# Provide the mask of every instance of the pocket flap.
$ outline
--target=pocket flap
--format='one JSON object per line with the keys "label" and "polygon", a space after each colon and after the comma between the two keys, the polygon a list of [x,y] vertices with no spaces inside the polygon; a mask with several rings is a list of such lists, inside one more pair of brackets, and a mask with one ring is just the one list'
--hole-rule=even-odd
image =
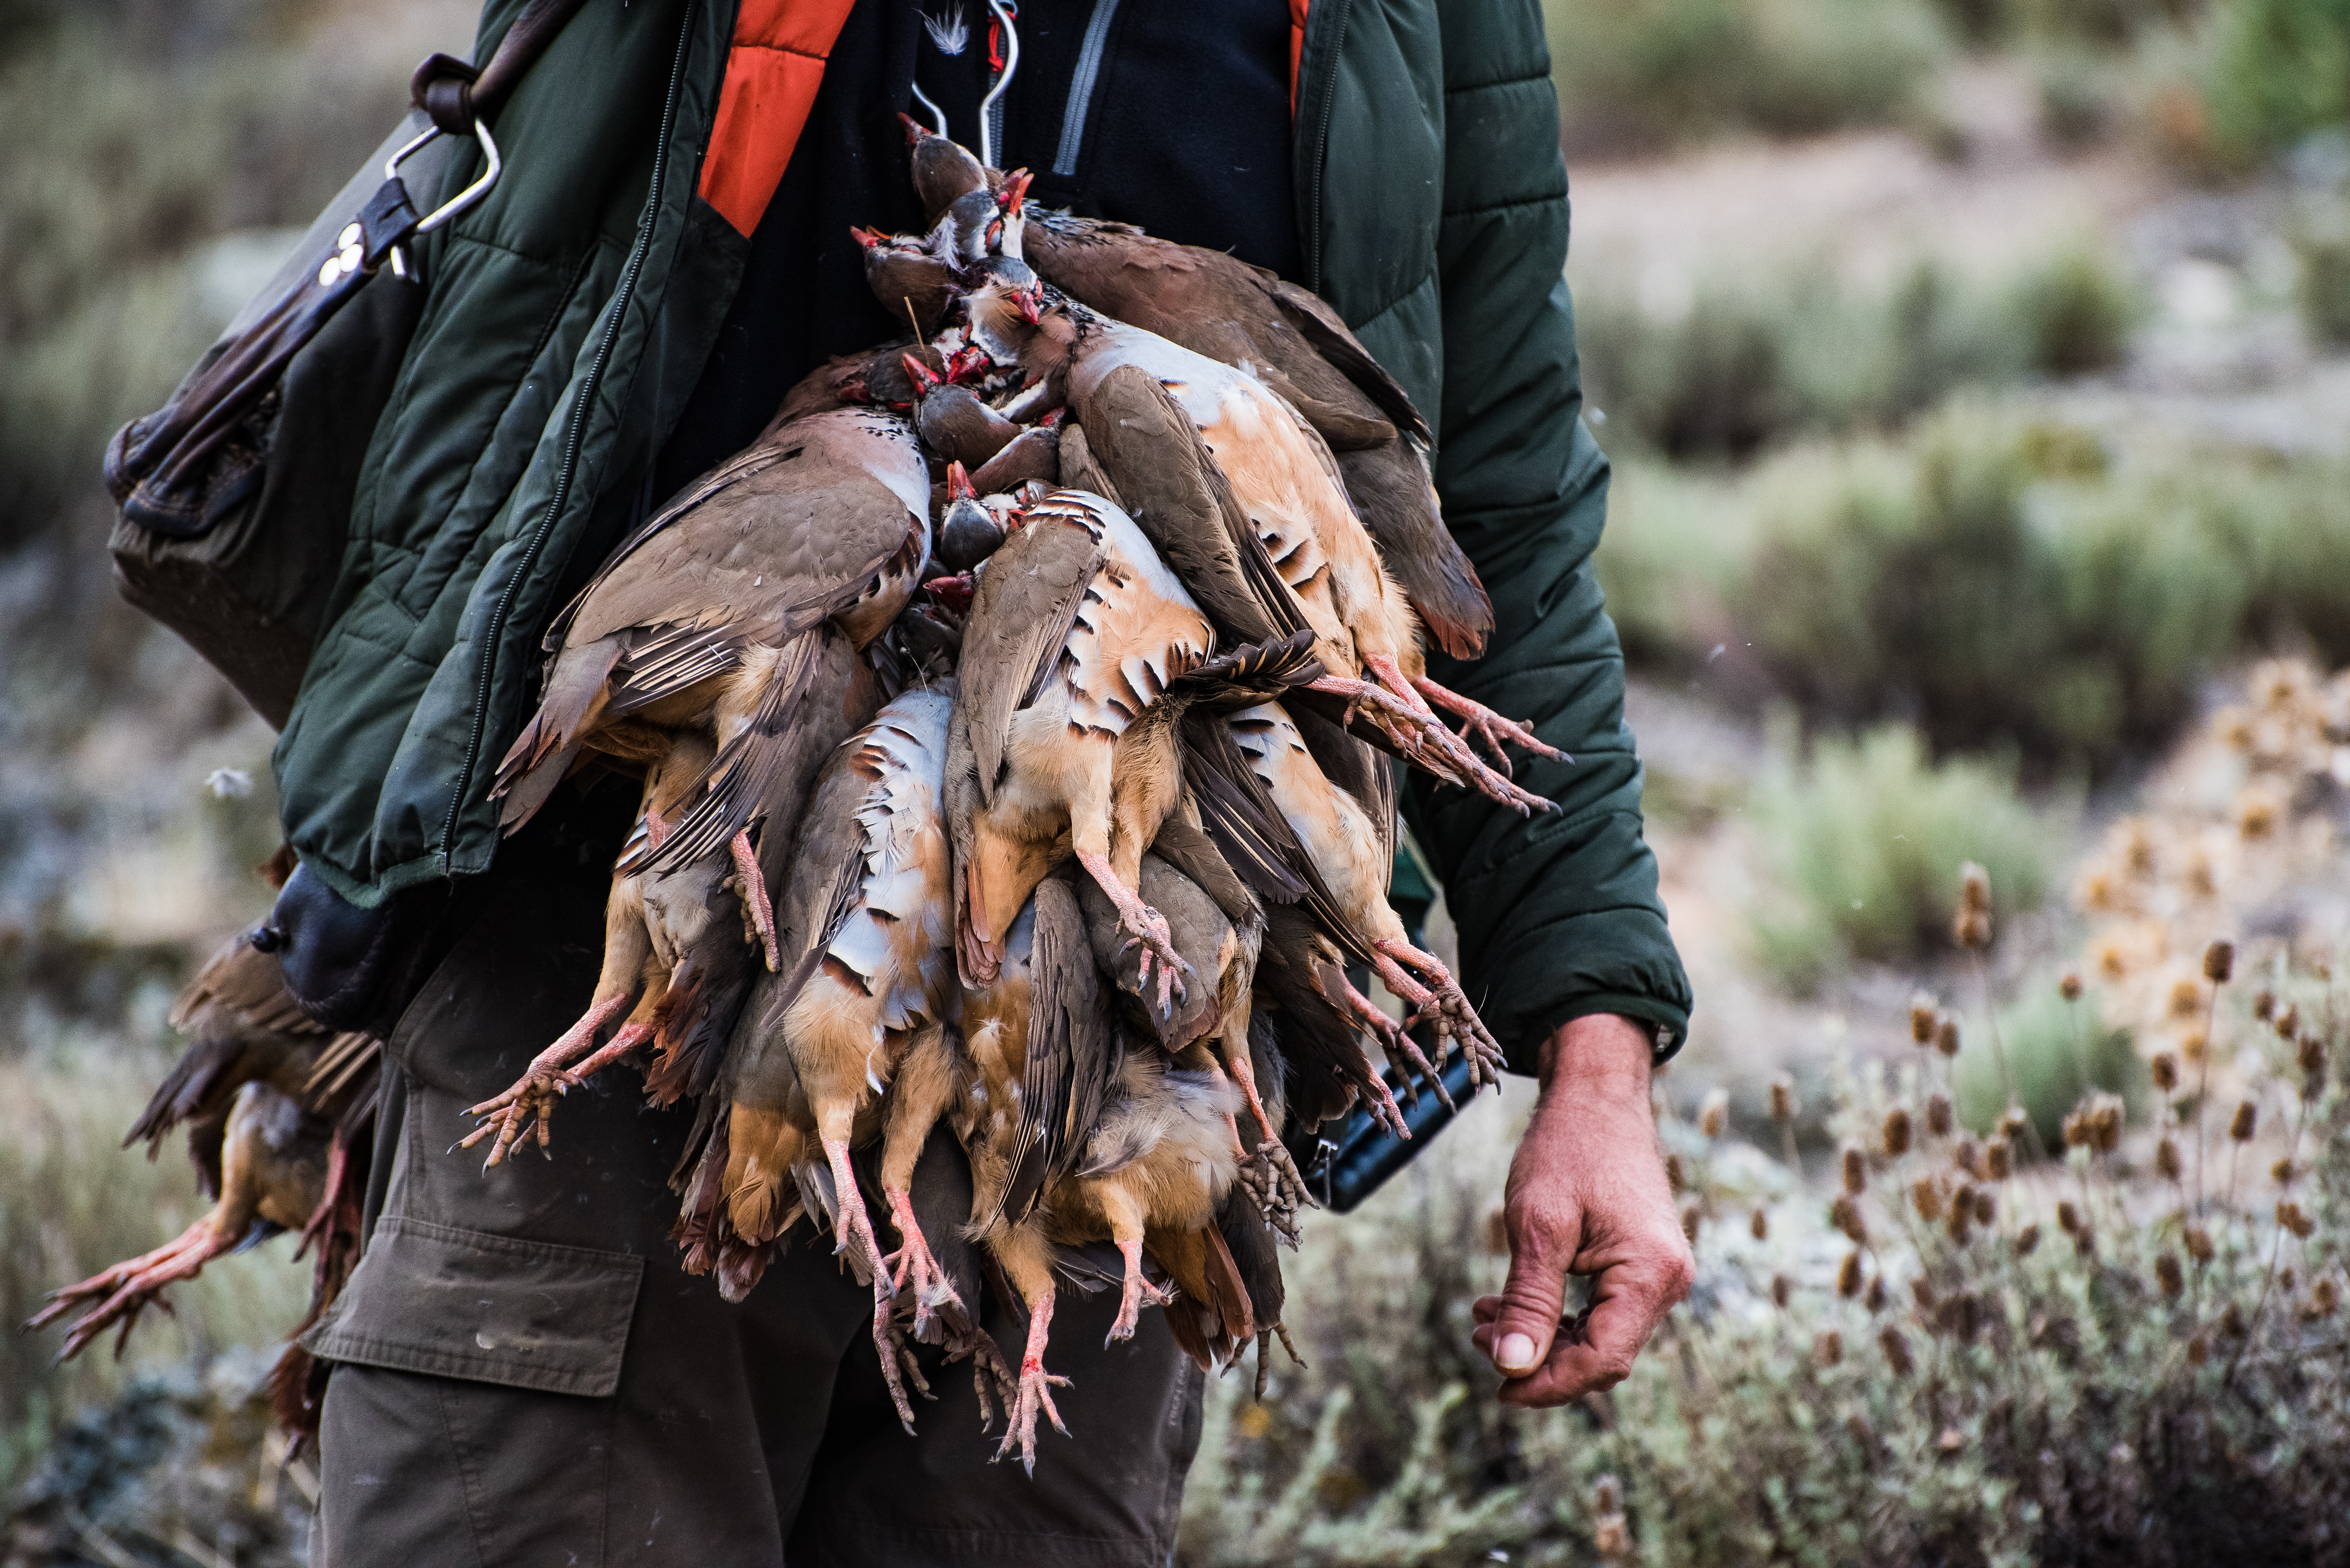
{"label": "pocket flap", "polygon": [[608,1397],[616,1391],[644,1264],[642,1257],[507,1237],[389,1215],[381,1220],[330,1315],[303,1338],[302,1345],[318,1358],[567,1395]]}

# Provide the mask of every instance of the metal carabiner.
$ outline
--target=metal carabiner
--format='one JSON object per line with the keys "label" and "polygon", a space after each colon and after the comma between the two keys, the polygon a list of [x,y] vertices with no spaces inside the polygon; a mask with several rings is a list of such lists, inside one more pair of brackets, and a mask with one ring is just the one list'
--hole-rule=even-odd
{"label": "metal carabiner", "polygon": [[[987,0],[989,9],[1003,30],[1005,47],[1005,63],[1001,75],[982,99],[979,109],[979,155],[982,162],[991,168],[998,166],[991,113],[1012,82],[1019,64],[1020,48],[1016,25],[1017,6],[1003,0]],[[911,86],[912,97],[931,118],[936,132],[942,137],[950,136],[948,118],[942,108],[927,95],[917,83]]]}
{"label": "metal carabiner", "polygon": [[[454,219],[484,198],[499,179],[503,167],[500,152],[485,124],[477,119],[473,129],[486,158],[486,169],[474,182],[418,223],[411,234],[425,234]],[[437,127],[430,127],[390,156],[385,167],[386,179],[395,178],[400,165],[443,132]]]}

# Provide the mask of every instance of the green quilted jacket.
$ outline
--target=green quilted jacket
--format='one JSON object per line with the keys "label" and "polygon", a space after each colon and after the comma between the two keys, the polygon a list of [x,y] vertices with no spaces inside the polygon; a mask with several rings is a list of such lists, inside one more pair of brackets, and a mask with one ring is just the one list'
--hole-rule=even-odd
{"label": "green quilted jacket", "polygon": [[[524,79],[494,122],[508,170],[487,201],[423,243],[424,312],[368,452],[336,593],[275,761],[288,839],[307,867],[348,901],[368,907],[405,888],[485,871],[499,845],[489,777],[532,703],[541,640],[566,583],[594,564],[647,498],[634,492],[695,382],[743,272],[743,171],[704,178],[733,77],[821,74],[826,33],[794,21],[791,0],[590,0]],[[1608,467],[1582,421],[1570,300],[1563,280],[1569,201],[1537,0],[1315,0],[1305,13],[1295,108],[1295,186],[1305,275],[1410,391],[1439,433],[1436,477],[1449,522],[1493,596],[1497,629],[1482,661],[1430,660],[1437,680],[1534,726],[1575,760],[1522,764],[1521,780],[1560,807],[1527,821],[1462,792],[1414,787],[1406,812],[1459,923],[1464,985],[1522,1068],[1551,1028],[1577,1014],[1615,1011],[1648,1023],[1668,1050],[1686,1030],[1690,992],[1668,931],[1640,815],[1641,771],[1622,717],[1623,664],[1589,560],[1603,524]],[[494,45],[521,0],[491,0],[481,43]],[[478,171],[470,149],[445,171],[451,191]]]}

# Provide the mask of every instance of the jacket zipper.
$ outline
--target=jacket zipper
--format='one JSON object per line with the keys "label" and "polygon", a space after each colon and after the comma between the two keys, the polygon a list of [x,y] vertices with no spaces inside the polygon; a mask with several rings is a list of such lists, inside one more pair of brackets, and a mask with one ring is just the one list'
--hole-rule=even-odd
{"label": "jacket zipper", "polygon": [[1305,286],[1318,294],[1323,288],[1323,213],[1325,174],[1328,155],[1329,132],[1335,107],[1335,94],[1331,88],[1351,0],[1323,0],[1309,10],[1308,31],[1317,20],[1326,18],[1330,44],[1315,57],[1315,85],[1320,92],[1313,152],[1306,182]]}
{"label": "jacket zipper", "polygon": [[441,853],[444,873],[450,868],[463,801],[477,767],[499,649],[515,594],[535,566],[556,521],[567,502],[585,433],[608,359],[650,247],[665,185],[676,114],[691,37],[694,0],[687,0],[663,110],[660,138],[646,206],[595,354],[575,405],[553,493],[518,567],[496,604],[485,630],[486,649],[469,741],[448,811]]}
{"label": "jacket zipper", "polygon": [[1119,0],[1095,0],[1073,76],[1052,172],[1057,177],[1071,177],[1076,173],[1098,71],[1106,50],[1107,35]]}

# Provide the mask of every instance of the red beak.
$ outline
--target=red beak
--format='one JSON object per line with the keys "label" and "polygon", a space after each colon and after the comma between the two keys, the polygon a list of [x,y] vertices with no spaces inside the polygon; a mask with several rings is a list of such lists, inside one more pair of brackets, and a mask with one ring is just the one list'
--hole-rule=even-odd
{"label": "red beak", "polygon": [[1024,289],[1014,296],[1019,312],[1023,318],[1032,326],[1040,324],[1043,312],[1043,302],[1041,289]]}
{"label": "red beak", "polygon": [[933,133],[910,114],[901,112],[898,116],[905,129],[907,142],[910,147],[919,144],[920,140]]}
{"label": "red beak", "polygon": [[959,462],[950,462],[946,477],[950,500],[975,499],[976,493],[964,465]]}
{"label": "red beak", "polygon": [[900,352],[901,362],[919,396],[926,394],[941,384],[941,378],[925,363],[910,352]]}
{"label": "red beak", "polygon": [[1005,176],[999,195],[999,202],[1006,216],[1015,216],[1019,213],[1026,192],[1033,182],[1033,174],[1024,168]]}
{"label": "red beak", "polygon": [[883,243],[887,237],[880,231],[853,224],[849,232],[860,245],[868,250]]}

